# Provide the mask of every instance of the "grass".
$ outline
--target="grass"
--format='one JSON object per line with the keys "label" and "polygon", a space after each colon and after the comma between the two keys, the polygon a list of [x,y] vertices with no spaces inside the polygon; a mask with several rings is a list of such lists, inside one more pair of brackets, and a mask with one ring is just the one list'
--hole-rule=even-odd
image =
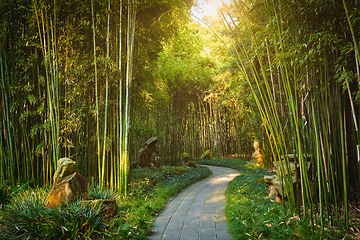
{"label": "grass", "polygon": [[50,189],[46,188],[23,188],[13,190],[10,195],[10,188],[2,185],[2,200],[3,207],[0,211],[0,239],[122,239],[146,239],[151,232],[152,220],[177,193],[193,183],[210,175],[211,171],[206,168],[172,167],[163,167],[159,169],[133,169],[129,185],[130,193],[126,198],[118,195],[113,189],[100,189],[97,185],[89,187],[89,195],[97,199],[117,199],[118,211],[117,215],[110,217],[104,216],[99,210],[95,211],[88,205],[74,203],[62,208],[49,209],[45,206],[44,201]]}
{"label": "grass", "polygon": [[319,229],[312,230],[310,219],[296,214],[289,210],[288,204],[280,204],[276,202],[268,197],[269,191],[266,184],[258,180],[268,174],[266,169],[247,164],[245,160],[231,159],[216,159],[214,160],[197,160],[196,164],[204,164],[218,166],[228,167],[236,169],[240,172],[239,176],[229,183],[226,193],[227,201],[225,211],[229,230],[235,239],[352,239],[352,236],[347,233],[340,227],[337,229],[333,227],[322,231]]}

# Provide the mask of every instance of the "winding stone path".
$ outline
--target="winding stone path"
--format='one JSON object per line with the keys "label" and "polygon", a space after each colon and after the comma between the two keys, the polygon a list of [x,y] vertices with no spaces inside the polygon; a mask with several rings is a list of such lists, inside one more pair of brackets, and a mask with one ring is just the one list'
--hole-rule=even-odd
{"label": "winding stone path", "polygon": [[225,193],[228,183],[240,173],[236,170],[228,168],[211,166],[204,166],[209,168],[213,172],[211,176],[190,186],[173,199],[165,209],[160,214],[156,219],[153,226],[154,233],[148,238],[151,240],[164,239],[179,240],[211,240],[215,239],[222,240],[226,240],[231,238],[227,231],[224,212],[225,202]]}

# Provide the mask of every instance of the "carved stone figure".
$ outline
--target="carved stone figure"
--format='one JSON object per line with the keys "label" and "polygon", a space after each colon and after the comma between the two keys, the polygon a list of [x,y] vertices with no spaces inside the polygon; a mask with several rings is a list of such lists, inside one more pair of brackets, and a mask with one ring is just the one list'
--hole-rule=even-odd
{"label": "carved stone figure", "polygon": [[57,165],[57,169],[54,175],[54,184],[50,193],[47,198],[46,206],[52,208],[58,206],[62,206],[67,204],[65,203],[71,203],[80,199],[88,199],[88,193],[87,184],[85,179],[79,172],[76,167],[76,162],[68,158],[63,158],[58,161]]}
{"label": "carved stone figure", "polygon": [[143,167],[143,168],[156,167],[160,167],[160,160],[157,155],[157,141],[158,141],[157,137],[152,137],[145,142],[145,144],[144,148],[140,149],[139,154],[139,159],[137,163],[137,165]]}
{"label": "carved stone figure", "polygon": [[200,158],[204,160],[210,160],[211,159],[210,154],[210,150],[206,150],[201,156]]}

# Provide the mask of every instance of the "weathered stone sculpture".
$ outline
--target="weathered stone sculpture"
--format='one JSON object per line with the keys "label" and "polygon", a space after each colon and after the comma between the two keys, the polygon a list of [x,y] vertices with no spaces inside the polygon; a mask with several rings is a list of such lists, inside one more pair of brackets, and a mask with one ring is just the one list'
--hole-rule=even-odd
{"label": "weathered stone sculpture", "polygon": [[47,199],[46,206],[52,208],[58,206],[62,206],[67,204],[65,203],[71,203],[80,199],[88,199],[88,193],[87,184],[85,179],[79,172],[76,167],[76,162],[68,158],[63,158],[58,161],[57,165],[57,169],[54,175],[54,184],[52,189]]}
{"label": "weathered stone sculpture", "polygon": [[137,165],[143,167],[143,168],[156,167],[160,167],[160,160],[157,155],[157,141],[158,141],[157,137],[152,137],[145,142],[145,144],[144,148],[140,149],[139,154],[139,159],[137,163]]}
{"label": "weathered stone sculpture", "polygon": [[193,161],[189,161],[187,164],[187,166],[195,168],[198,168],[197,164]]}
{"label": "weathered stone sculpture", "polygon": [[101,199],[89,200],[87,184],[85,178],[81,175],[76,167],[76,162],[68,158],[60,158],[57,164],[57,169],[53,176],[54,184],[52,189],[50,193],[47,198],[46,207],[53,208],[59,206],[64,206],[81,199],[80,204],[85,205],[89,205],[95,210],[99,209],[101,214],[109,215],[113,215],[117,213],[116,200],[114,199]]}
{"label": "weathered stone sculpture", "polygon": [[[289,170],[287,167],[287,161],[285,160],[285,156],[281,156],[281,161],[278,161],[276,164],[274,163],[278,175],[267,176],[264,176],[264,182],[268,184],[269,190],[270,190],[269,197],[274,198],[278,202],[282,202],[282,198],[287,199],[287,195],[285,189],[285,184],[283,183],[281,184],[278,176],[279,175],[287,178],[285,179],[289,179],[290,174],[293,186],[293,189],[296,190],[296,184],[300,182],[300,174],[299,170],[300,168],[298,158],[296,165],[294,160],[296,156],[293,154],[288,154],[287,157],[289,161],[288,164]],[[310,185],[312,184],[311,179],[311,155],[304,155],[304,159],[308,161],[307,166],[308,176],[310,176]],[[294,191],[295,196],[302,193],[300,192]],[[310,190],[313,192],[313,189]]]}
{"label": "weathered stone sculpture", "polygon": [[79,171],[76,167],[76,162],[68,158],[63,158],[59,159],[57,164],[57,168],[55,172],[53,178],[55,184],[56,180],[62,178],[71,174],[75,172],[79,172]]}
{"label": "weathered stone sculpture", "polygon": [[182,154],[181,152],[181,157],[180,164],[186,166],[189,161],[191,158],[189,154],[185,152],[183,152]]}
{"label": "weathered stone sculpture", "polygon": [[257,166],[262,166],[263,164],[263,157],[260,151],[260,145],[259,141],[255,139],[253,145],[255,151],[254,152],[251,157],[252,161],[256,163]]}
{"label": "weathered stone sculpture", "polygon": [[180,165],[192,167],[197,168],[199,167],[195,164],[195,162],[191,160],[192,158],[188,153],[184,152],[180,154],[182,155],[181,156]]}
{"label": "weathered stone sculpture", "polygon": [[211,159],[210,154],[210,150],[206,150],[201,156],[200,158],[204,160],[210,160]]}
{"label": "weathered stone sculpture", "polygon": [[282,187],[283,187],[284,190],[284,185],[281,187],[280,184],[279,179],[277,175],[274,175],[270,176],[264,176],[264,182],[268,184],[269,192],[270,190],[269,197],[275,199],[276,202],[281,203],[282,201],[282,195],[285,199],[287,197],[285,191],[283,195],[282,192]]}

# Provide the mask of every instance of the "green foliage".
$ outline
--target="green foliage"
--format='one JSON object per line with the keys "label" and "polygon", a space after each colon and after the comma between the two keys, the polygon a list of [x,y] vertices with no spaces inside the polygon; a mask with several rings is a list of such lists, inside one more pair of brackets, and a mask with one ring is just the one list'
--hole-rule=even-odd
{"label": "green foliage", "polygon": [[94,211],[91,206],[87,206],[78,202],[63,208],[50,209],[45,206],[44,201],[49,191],[40,188],[34,189],[30,188],[19,193],[8,206],[1,212],[0,225],[5,227],[0,233],[0,239],[87,239],[102,235],[107,237],[106,224],[104,221],[103,216],[100,212],[100,208]]}
{"label": "green foliage", "polygon": [[[178,33],[171,39],[164,44],[164,51],[160,53],[158,75],[160,79],[165,82],[169,96],[176,105],[183,106],[189,104],[189,102],[197,102],[197,98],[202,95],[202,93],[208,89],[212,81],[212,75],[214,70],[215,64],[211,59],[203,54],[203,40],[199,30],[196,29],[196,25],[184,25],[179,28]],[[184,110],[184,108],[180,108],[179,110]]]}
{"label": "green foliage", "polygon": [[[156,214],[161,211],[172,197],[189,185],[210,175],[212,173],[206,168],[201,168],[175,167],[165,166],[160,169],[142,169],[138,168],[133,171],[137,174],[131,175],[131,182],[135,183],[130,185],[130,194],[125,198],[120,197],[114,189],[108,188],[100,189],[98,185],[92,185],[89,189],[89,195],[97,199],[116,199],[119,210],[117,215],[110,217],[104,217],[99,207],[97,210],[92,209],[90,205],[77,202],[61,208],[50,209],[45,206],[45,200],[49,192],[49,188],[31,188],[23,186],[17,190],[17,194],[9,204],[0,211],[0,239],[105,239],[145,239],[151,231],[151,223]],[[164,174],[172,174],[172,179],[166,178]]]}
{"label": "green foliage", "polygon": [[117,194],[118,194],[116,189],[112,188],[102,188],[98,185],[100,184],[95,183],[88,187],[88,194],[94,199],[115,199]]}
{"label": "green foliage", "polygon": [[[111,165],[110,154],[115,155],[118,151],[116,146],[118,127],[116,123],[117,111],[120,107],[118,99],[120,86],[124,87],[124,80],[119,75],[126,67],[126,49],[127,1],[122,1],[122,35],[120,40],[119,33],[120,19],[120,1],[111,1],[111,8],[108,12],[108,2],[95,2],[94,9],[97,63],[99,111],[100,132],[96,134],[95,87],[94,74],[93,37],[90,1],[80,1],[70,2],[46,0],[25,1],[16,0],[0,6],[0,42],[0,55],[1,63],[0,86],[1,104],[5,109],[1,117],[1,175],[0,184],[9,179],[12,185],[35,178],[38,185],[50,184],[52,176],[50,169],[55,169],[54,156],[58,149],[58,157],[76,156],[85,176],[98,177],[97,165],[90,160],[97,157],[96,144],[98,134],[100,139],[107,141],[104,145],[106,156],[105,165]],[[187,17],[187,13],[193,2],[161,0],[157,1],[137,1],[135,44],[133,68],[134,83],[130,92],[134,100],[132,105],[140,104],[141,108],[144,101],[150,107],[153,92],[154,68],[158,55],[162,48],[161,42],[171,37],[177,32],[178,28]],[[105,57],[107,50],[106,29],[110,30],[109,58]],[[108,105],[105,104],[107,74],[109,78],[109,92]],[[137,146],[129,141],[131,151],[137,151]],[[119,45],[121,41],[123,53],[119,60]],[[150,132],[143,132],[142,136],[154,134],[152,129]],[[104,116],[105,109],[108,109],[108,120]],[[105,126],[107,126],[108,134],[104,138]],[[110,17],[109,27],[107,27],[108,13]],[[123,68],[118,70],[120,60]],[[110,178],[109,172],[106,177]]]}
{"label": "green foliage", "polygon": [[161,166],[161,171],[164,172],[165,175],[171,175],[169,176],[177,175],[181,175],[189,170],[189,167],[183,166],[163,166],[162,168]]}
{"label": "green foliage", "polygon": [[[254,99],[256,104],[246,105],[246,101],[233,98],[236,105],[257,113],[250,117],[250,131],[254,131],[254,136],[266,137],[266,155],[276,162],[281,160],[282,155],[288,163],[288,154],[298,154],[297,162],[301,165],[298,176],[301,180],[302,199],[296,198],[294,188],[290,178],[283,178],[289,197],[289,204],[293,210],[306,212],[308,208],[314,217],[313,223],[314,228],[318,220],[323,229],[327,218],[338,218],[340,209],[344,208],[345,225],[347,226],[349,200],[358,202],[359,180],[358,148],[360,139],[358,132],[359,119],[357,109],[359,104],[352,99],[359,91],[357,79],[360,71],[357,44],[359,24],[354,24],[359,20],[358,3],[346,1],[293,1],[289,0],[271,1],[247,0],[249,1],[233,1],[230,7],[223,11],[222,20],[226,26],[220,37],[225,36],[228,53],[232,61],[225,68],[238,73],[239,81],[246,80],[251,94],[237,89],[236,94]],[[308,154],[312,155],[312,164],[317,166],[311,178],[306,170],[307,160],[303,157]],[[318,193],[314,200],[309,193],[311,188],[310,184],[315,184]],[[262,121],[255,130],[256,125],[252,123],[254,119]],[[345,10],[347,5],[351,6],[350,14]],[[230,95],[223,90],[225,98]],[[352,25],[358,30],[353,31]],[[338,131],[336,138],[333,133]],[[352,194],[347,191],[351,188]],[[345,90],[341,95],[341,89]]]}
{"label": "green foliage", "polygon": [[129,195],[141,196],[146,192],[151,189],[157,184],[163,181],[168,177],[172,178],[172,176],[180,175],[188,171],[190,167],[178,166],[162,166],[160,170],[156,169],[148,169],[139,167],[131,170],[130,177],[131,180],[129,184]]}
{"label": "green foliage", "polygon": [[139,168],[132,169],[130,175],[131,180],[129,184],[129,194],[132,195],[142,195],[156,184],[165,179],[165,175],[161,172],[156,170],[157,169],[149,169],[138,167]]}
{"label": "green foliage", "polygon": [[1,184],[0,187],[0,210],[4,206],[10,203],[13,197],[12,192],[10,186],[9,186],[5,184]]}

